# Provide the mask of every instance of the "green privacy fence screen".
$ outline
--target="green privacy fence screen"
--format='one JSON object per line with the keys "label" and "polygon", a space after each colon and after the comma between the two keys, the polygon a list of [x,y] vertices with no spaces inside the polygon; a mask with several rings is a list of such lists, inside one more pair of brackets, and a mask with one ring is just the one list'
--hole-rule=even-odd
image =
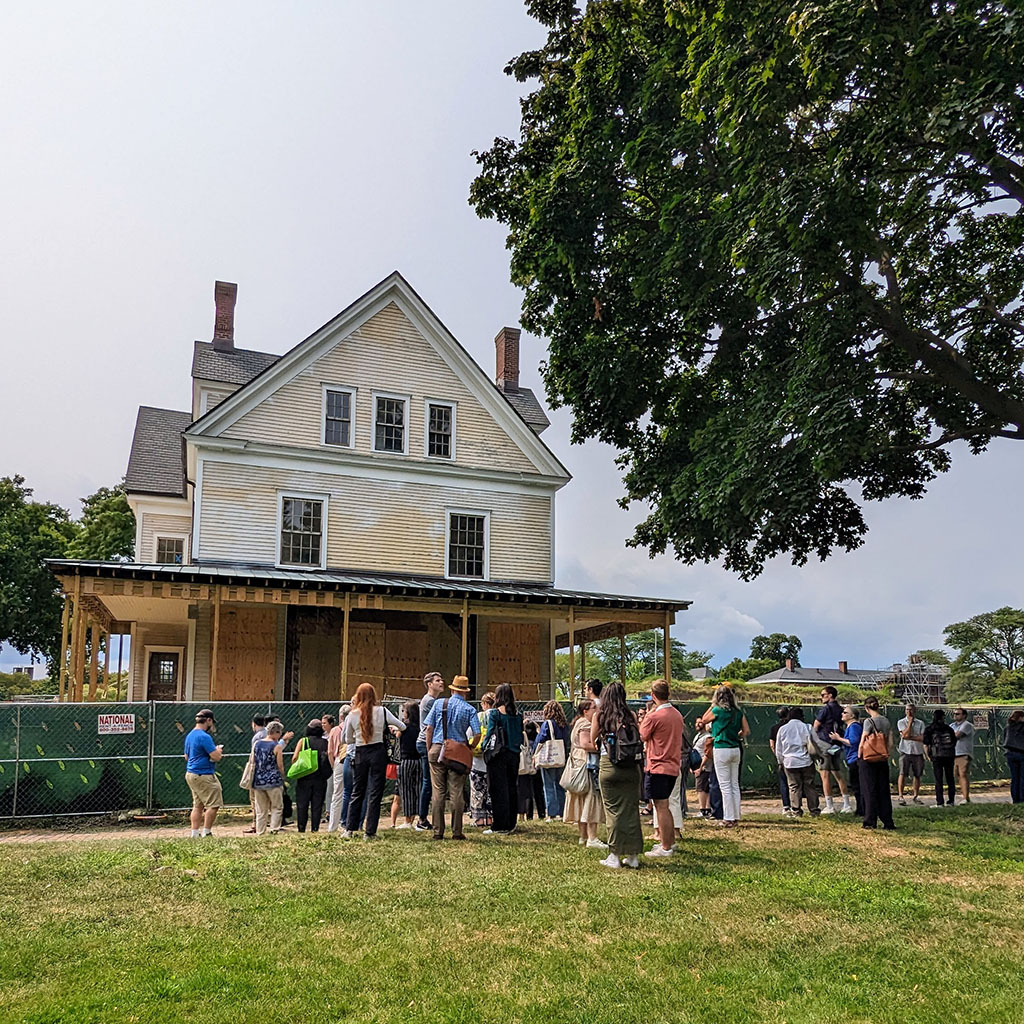
{"label": "green privacy fence screen", "polygon": [[[100,814],[129,809],[168,810],[188,808],[192,803],[184,778],[183,740],[193,726],[198,704],[153,702],[106,704],[0,704],[0,819]],[[246,804],[248,795],[237,785],[249,753],[252,715],[276,712],[286,727],[301,737],[308,722],[326,713],[337,714],[338,702],[215,702],[217,742],[224,744],[225,755],[218,765],[227,804]],[[768,745],[769,730],[776,720],[775,707],[748,704],[744,709],[752,731],[743,760],[742,786],[748,791],[775,791],[775,764]],[[972,776],[977,779],[1005,779],[1008,773],[1000,740],[1012,707],[968,709],[976,730]],[[690,726],[707,704],[677,704]],[[522,703],[521,709],[537,718],[543,703]],[[903,714],[902,706],[885,709],[894,724]],[[921,709],[921,719],[930,722],[932,709]],[[402,701],[388,702],[390,709],[397,714]],[[808,706],[804,712],[810,722],[816,707]]]}

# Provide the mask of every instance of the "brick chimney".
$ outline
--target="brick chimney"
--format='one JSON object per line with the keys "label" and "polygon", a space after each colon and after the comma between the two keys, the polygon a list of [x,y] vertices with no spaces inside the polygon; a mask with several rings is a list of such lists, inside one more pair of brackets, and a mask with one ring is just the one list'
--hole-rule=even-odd
{"label": "brick chimney", "polygon": [[519,392],[519,343],[521,332],[520,328],[502,327],[495,338],[496,354],[496,383],[499,389],[504,392]]}
{"label": "brick chimney", "polygon": [[793,672],[795,667],[795,663],[793,658],[785,658],[785,669],[790,672]]}
{"label": "brick chimney", "polygon": [[221,352],[234,352],[233,336],[234,330],[234,310],[237,292],[237,284],[219,281],[215,282],[215,324],[212,344],[214,349]]}
{"label": "brick chimney", "polygon": [[840,672],[844,674],[848,674],[848,661],[839,661],[838,666]]}

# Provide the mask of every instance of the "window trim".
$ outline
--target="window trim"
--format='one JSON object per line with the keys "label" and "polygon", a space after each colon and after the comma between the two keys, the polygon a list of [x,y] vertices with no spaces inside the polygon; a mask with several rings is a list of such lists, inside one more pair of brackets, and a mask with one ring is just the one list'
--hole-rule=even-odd
{"label": "window trim", "polygon": [[[477,509],[449,506],[444,508],[445,520],[444,578],[448,579],[474,581],[490,581],[490,526],[491,510]],[[483,575],[479,577],[473,576],[461,576],[450,574],[451,518],[454,515],[481,517],[484,521]]]}
{"label": "window trim", "polygon": [[[149,675],[150,659],[152,654],[178,654],[178,674],[176,693],[176,701],[182,701],[186,683],[185,646],[163,645],[157,644],[155,645],[143,645],[143,669],[142,673],[143,695],[138,699],[142,701],[149,701]],[[132,666],[129,665],[129,673]]]}
{"label": "window trim", "polygon": [[[322,397],[321,412],[321,435],[320,440],[321,446],[330,449],[345,449],[350,450],[355,448],[357,397],[358,389],[352,386],[326,383],[322,383],[321,390]],[[345,393],[350,396],[350,443],[345,445],[328,442],[326,438],[327,410],[327,391]]]}
{"label": "window trim", "polygon": [[[301,571],[323,571],[326,567],[328,532],[329,495],[324,493],[306,492],[294,489],[278,489],[277,494],[277,502],[275,554],[276,558],[275,567],[283,569]],[[282,555],[283,502],[285,498],[322,502],[320,564],[305,564],[283,563]]]}
{"label": "window trim", "polygon": [[[374,390],[371,394],[371,451],[378,454],[397,456],[409,456],[411,424],[410,417],[411,395]],[[404,402],[404,418],[403,448],[401,452],[376,448],[376,416],[378,399],[389,399]]]}
{"label": "window trim", "polygon": [[[456,462],[456,438],[457,402],[448,400],[425,398],[424,404],[423,449],[425,458],[445,462]],[[431,455],[429,451],[429,440],[430,410],[431,406],[442,406],[450,409],[451,413],[451,451],[449,456]]]}
{"label": "window trim", "polygon": [[154,532],[153,541],[153,564],[175,564],[173,563],[163,563],[159,562],[158,557],[159,541],[163,540],[182,540],[182,565],[189,564],[189,537],[185,534],[162,532],[158,534]]}

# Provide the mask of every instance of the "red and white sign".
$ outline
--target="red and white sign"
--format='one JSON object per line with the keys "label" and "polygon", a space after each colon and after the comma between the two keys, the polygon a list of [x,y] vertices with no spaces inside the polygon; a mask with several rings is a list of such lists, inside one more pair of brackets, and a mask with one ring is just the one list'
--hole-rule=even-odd
{"label": "red and white sign", "polygon": [[526,711],[523,715],[524,724],[531,722],[538,724],[542,723],[545,719],[544,718],[543,710],[533,710],[529,711]]}
{"label": "red and white sign", "polygon": [[98,714],[97,722],[99,735],[126,734],[135,734],[135,714]]}

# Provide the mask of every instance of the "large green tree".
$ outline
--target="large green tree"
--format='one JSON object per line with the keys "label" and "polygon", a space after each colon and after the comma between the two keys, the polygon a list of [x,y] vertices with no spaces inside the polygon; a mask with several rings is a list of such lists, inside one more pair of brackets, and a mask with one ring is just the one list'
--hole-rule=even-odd
{"label": "large green tree", "polygon": [[124,487],[120,485],[113,488],[102,487],[92,494],[82,499],[83,510],[76,535],[68,547],[67,556],[71,558],[105,561],[119,561],[130,560],[134,554],[136,524],[134,515],[128,503]]}
{"label": "large green tree", "polygon": [[650,510],[631,542],[690,562],[719,558],[747,579],[759,573],[768,558],[787,551],[795,563],[863,542],[862,500],[923,496],[930,480],[950,466],[949,446],[958,439],[978,454],[995,438],[1024,438],[1024,317],[1020,314],[1024,259],[1024,14],[1018,2],[883,0],[865,4],[836,0],[591,0],[582,10],[570,0],[533,0],[526,7],[548,30],[546,44],[511,61],[506,71],[534,87],[522,102],[520,140],[499,139],[483,154],[470,197],[478,213],[507,224],[513,282],[524,288],[523,323],[550,340],[544,379],[551,402],[572,408],[574,441],[595,437],[620,448],[627,497]]}
{"label": "large green tree", "polygon": [[792,659],[795,666],[799,666],[799,653],[803,644],[797,636],[778,633],[756,636],[751,640],[750,659],[769,659],[775,662],[775,668],[782,667],[788,659]]}
{"label": "large green tree", "polygon": [[0,478],[0,642],[9,643],[21,651],[45,654],[52,665],[56,660],[62,604],[56,580],[43,563],[45,559],[63,557],[77,530],[66,510],[54,504],[35,502],[22,476]]}

